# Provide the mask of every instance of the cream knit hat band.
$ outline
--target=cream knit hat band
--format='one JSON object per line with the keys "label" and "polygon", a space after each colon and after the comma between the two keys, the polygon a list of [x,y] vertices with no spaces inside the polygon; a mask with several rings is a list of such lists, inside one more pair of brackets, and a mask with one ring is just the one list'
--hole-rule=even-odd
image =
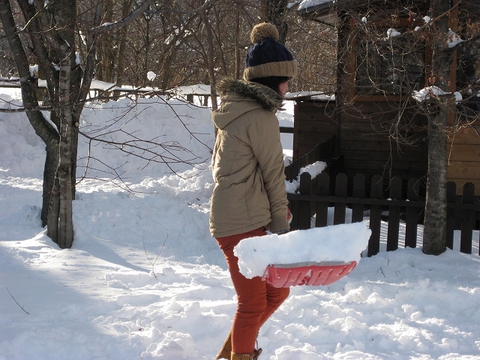
{"label": "cream knit hat band", "polygon": [[249,80],[253,79],[273,76],[294,78],[297,74],[297,65],[295,61],[288,61],[272,62],[259,65],[253,67],[249,67],[244,70],[243,76],[244,80]]}

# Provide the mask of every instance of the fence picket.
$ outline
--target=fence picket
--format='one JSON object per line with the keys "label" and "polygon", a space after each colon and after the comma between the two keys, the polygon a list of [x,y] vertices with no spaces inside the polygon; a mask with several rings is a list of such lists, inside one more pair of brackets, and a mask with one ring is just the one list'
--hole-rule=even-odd
{"label": "fence picket", "polygon": [[395,205],[397,200],[402,200],[402,181],[400,177],[395,177],[391,179],[390,188],[390,200],[392,200],[392,205],[389,206],[388,211],[388,223],[387,246],[387,251],[392,251],[398,249],[399,230],[400,220],[400,211],[401,209],[399,205]]}
{"label": "fence picket", "polygon": [[[348,179],[346,175],[341,173],[336,176],[335,195],[340,198],[346,198],[347,194],[347,185]],[[346,203],[344,202],[336,202],[334,209],[334,224],[341,224],[345,223]]]}
{"label": "fence picket", "polygon": [[[461,240],[460,251],[464,253],[471,253],[472,247],[472,233],[474,225],[475,219],[475,212],[468,207],[464,207],[461,212]],[[475,197],[474,194],[474,183],[468,182],[464,184],[463,191],[462,204],[467,205],[474,204]]]}
{"label": "fence picket", "polygon": [[[354,198],[361,199],[365,199],[365,176],[362,174],[356,174],[354,178],[353,190],[352,194]],[[363,221],[364,215],[364,205],[361,203],[352,204],[352,222],[359,222]]]}
{"label": "fence picket", "polygon": [[[307,229],[311,227],[311,202],[308,200],[303,200],[298,202],[297,227],[299,229]],[[300,177],[300,184],[299,188],[300,194],[305,195],[312,195],[312,182],[311,175],[307,172],[303,172]]]}
{"label": "fence picket", "polygon": [[[378,253],[380,249],[380,240],[381,220],[382,206],[376,204],[372,204],[370,211],[370,229],[372,233],[369,241],[368,250],[368,256],[372,256]],[[372,178],[371,187],[371,199],[382,199],[383,191],[383,182],[381,176],[377,175]]]}
{"label": "fence picket", "polygon": [[[328,211],[329,203],[325,201],[318,201],[316,205],[316,219],[315,226],[320,227],[327,226],[328,222]],[[324,172],[319,175],[317,185],[317,194],[320,196],[329,196],[330,192],[330,178],[329,174]]]}
{"label": "fence picket", "polygon": [[[422,209],[417,207],[411,206],[407,206],[405,212],[406,210],[405,220],[406,224],[405,237],[405,247],[415,248],[417,243],[417,226],[420,220]],[[407,195],[407,199],[411,202],[415,203],[420,200],[419,192],[420,184],[417,179],[413,178],[408,181]]]}
{"label": "fence picket", "polygon": [[456,184],[450,181],[447,185],[447,212],[446,227],[447,235],[446,233],[447,241],[447,247],[453,250],[454,236],[455,227],[456,219],[456,212],[453,206],[448,206],[456,203]]}
{"label": "fence picket", "polygon": [[[370,197],[366,196],[366,178],[362,173],[354,176],[350,196],[348,183],[350,179],[344,174],[337,174],[333,185],[329,173],[321,173],[313,182],[309,173],[303,173],[300,178],[300,194],[288,194],[289,205],[293,215],[292,229],[306,229],[312,227],[312,215],[317,215],[314,226],[319,227],[328,225],[328,213],[329,207],[334,206],[334,223],[338,224],[346,222],[345,216],[347,207],[352,208],[352,221],[356,222],[364,220],[364,210],[369,209],[370,228],[372,233],[368,246],[368,257],[377,254],[380,250],[382,211],[387,209],[389,214],[387,236],[387,251],[398,249],[399,232],[402,210],[405,209],[405,246],[416,247],[417,243],[417,225],[422,222],[422,216],[426,200],[420,196],[420,182],[416,179],[409,179],[408,184],[406,199],[402,198],[403,181],[398,178],[393,178],[390,183],[389,199],[384,196],[384,187],[383,177],[378,175],[371,178]],[[446,184],[447,190],[447,246],[453,249],[454,231],[461,230],[460,251],[467,253],[472,253],[473,237],[473,230],[479,230],[480,208],[479,199],[474,196],[474,186],[471,182],[464,185],[462,198],[456,195],[456,185],[450,182]]]}

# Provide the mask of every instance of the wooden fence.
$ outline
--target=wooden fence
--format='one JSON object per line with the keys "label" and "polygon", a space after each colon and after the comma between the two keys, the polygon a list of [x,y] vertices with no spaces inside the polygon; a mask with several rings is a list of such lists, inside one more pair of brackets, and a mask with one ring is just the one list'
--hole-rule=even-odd
{"label": "wooden fence", "polygon": [[[380,250],[381,240],[381,231],[385,231],[385,224],[388,224],[386,232],[382,237],[386,239],[386,250],[390,251],[398,249],[400,237],[404,242],[404,247],[417,247],[418,225],[422,223],[425,200],[421,195],[420,182],[415,179],[410,179],[406,184],[398,177],[391,179],[390,183],[385,186],[382,176],[374,176],[368,185],[364,174],[358,174],[350,182],[345,174],[340,172],[332,182],[328,173],[322,173],[312,181],[310,173],[303,173],[300,178],[299,193],[288,194],[289,205],[293,215],[292,229],[305,229],[314,226],[318,227],[349,222],[357,222],[368,219],[372,233],[368,246],[368,256],[376,255]],[[466,253],[472,253],[474,233],[478,233],[480,221],[480,200],[474,196],[474,187],[472,183],[465,183],[462,196],[456,196],[455,183],[447,183],[447,246],[453,250],[455,231],[460,231],[460,251]],[[366,189],[371,190],[368,195]],[[402,235],[400,230],[402,226]]]}

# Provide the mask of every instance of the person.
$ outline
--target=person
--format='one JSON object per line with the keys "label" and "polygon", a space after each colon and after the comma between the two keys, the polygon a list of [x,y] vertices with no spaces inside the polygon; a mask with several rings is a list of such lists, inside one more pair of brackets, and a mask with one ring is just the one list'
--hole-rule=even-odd
{"label": "person", "polygon": [[289,288],[274,288],[258,277],[247,279],[239,272],[238,259],[234,254],[234,247],[245,238],[266,235],[267,231],[281,233],[289,230],[288,213],[288,202],[286,194],[283,155],[278,121],[275,112],[282,107],[283,97],[288,90],[288,81],[296,75],[297,65],[290,51],[278,41],[278,30],[272,23],[261,23],[253,28],[250,36],[253,46],[248,50],[243,80],[228,78],[222,80],[217,87],[221,100],[221,106],[211,115],[217,132],[212,158],[212,170],[215,183],[211,200],[210,230],[224,254],[237,296],[237,308],[231,329],[216,359],[248,360],[258,358],[261,349],[254,350],[259,329],[285,300],[289,294]]}

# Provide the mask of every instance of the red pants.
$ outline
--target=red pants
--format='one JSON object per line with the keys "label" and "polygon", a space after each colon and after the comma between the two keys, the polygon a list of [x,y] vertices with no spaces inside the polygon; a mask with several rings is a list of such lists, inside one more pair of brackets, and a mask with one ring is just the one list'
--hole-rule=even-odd
{"label": "red pants", "polygon": [[266,235],[266,231],[262,228],[245,233],[216,239],[226,258],[227,263],[237,296],[238,304],[232,327],[232,351],[239,354],[252,353],[255,349],[255,343],[260,328],[283,302],[285,301],[289,294],[290,288],[275,288],[269,285],[259,277],[255,277],[251,279],[247,279],[240,273],[238,265],[238,259],[233,252],[235,246],[243,239],[256,236]]}

